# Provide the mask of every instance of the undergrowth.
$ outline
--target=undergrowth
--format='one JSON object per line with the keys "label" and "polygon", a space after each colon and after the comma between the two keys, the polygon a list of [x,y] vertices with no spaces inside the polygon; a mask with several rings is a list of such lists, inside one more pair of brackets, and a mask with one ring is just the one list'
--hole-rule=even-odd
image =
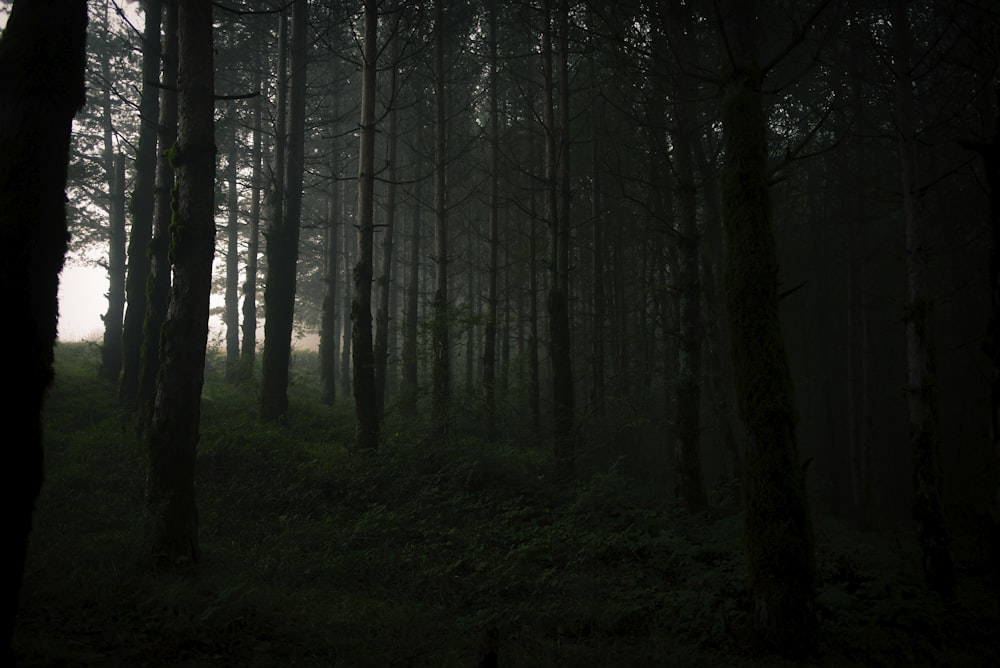
{"label": "undergrowth", "polygon": [[[748,640],[749,609],[738,515],[686,516],[661,486],[637,481],[613,467],[582,472],[573,483],[554,484],[544,450],[505,439],[495,443],[458,435],[438,443],[423,421],[389,415],[378,454],[353,453],[354,418],[350,405],[319,406],[314,383],[301,369],[291,385],[292,410],[288,425],[260,426],[253,391],[223,383],[219,364],[209,364],[203,402],[198,485],[202,562],[183,571],[155,571],[143,507],[145,457],[128,421],[118,414],[114,388],[97,380],[94,350],[63,344],[57,350],[57,376],[45,412],[46,482],[37,507],[14,649],[23,666],[476,666],[484,644],[496,643],[501,666],[709,666],[792,665],[773,657],[753,655]],[[817,523],[818,607],[822,628],[822,653],[812,665],[1000,665],[995,639],[997,607],[981,580],[962,579],[958,602],[944,605],[921,587],[914,538],[906,532],[862,536],[826,519]]]}

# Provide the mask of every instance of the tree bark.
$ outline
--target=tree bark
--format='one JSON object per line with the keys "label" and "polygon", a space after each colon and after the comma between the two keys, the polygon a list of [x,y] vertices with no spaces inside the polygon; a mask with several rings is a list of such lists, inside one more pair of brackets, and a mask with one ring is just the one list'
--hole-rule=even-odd
{"label": "tree bark", "polygon": [[[288,403],[287,392],[295,300],[301,216],[304,157],[307,56],[306,46],[308,11],[308,0],[294,0],[290,54],[289,119],[283,182],[279,185],[284,207],[279,206],[267,234],[267,279],[265,287],[265,338],[262,369],[261,419],[266,422],[287,419]],[[278,138],[283,134],[279,128]]]}
{"label": "tree bark", "polygon": [[159,103],[158,88],[160,76],[162,0],[144,0],[143,5],[145,20],[142,43],[143,47],[141,76],[140,127],[135,163],[135,183],[131,205],[132,224],[128,248],[128,270],[126,282],[126,303],[122,339],[122,370],[119,386],[119,404],[130,413],[135,410],[141,364],[141,354],[146,305],[146,287],[150,272],[149,245],[151,241],[155,200],[155,172],[157,160],[157,147]]}
{"label": "tree bark", "polygon": [[109,244],[108,273],[109,277],[108,310],[102,317],[104,324],[104,332],[101,350],[101,375],[109,381],[119,382],[122,363],[122,328],[125,304],[126,266],[125,160],[123,155],[118,154],[114,157],[109,188],[110,207],[109,222]]}
{"label": "tree bark", "polygon": [[157,163],[155,179],[155,196],[152,237],[149,245],[150,271],[146,287],[146,306],[137,397],[137,433],[143,437],[152,419],[160,360],[159,356],[162,325],[166,317],[170,284],[169,247],[174,170],[169,157],[169,149],[175,145],[177,134],[177,31],[177,0],[165,0],[162,85],[160,96],[158,129],[159,135],[158,144],[165,149],[157,151]]}
{"label": "tree bark", "polygon": [[435,185],[434,199],[435,219],[435,289],[433,301],[432,330],[432,396],[431,417],[435,430],[442,435],[447,434],[451,384],[450,371],[448,272],[449,268],[447,210],[447,153],[446,100],[444,61],[444,19],[443,0],[434,0],[434,49],[433,58],[435,102],[434,141]]}
{"label": "tree bark", "polygon": [[900,154],[906,246],[906,261],[908,304],[905,320],[907,351],[907,401],[909,414],[914,486],[913,512],[923,557],[923,572],[929,587],[946,598],[954,596],[954,574],[941,497],[942,478],[940,457],[939,406],[935,349],[933,339],[933,303],[928,290],[929,252],[926,226],[922,217],[917,172],[916,129],[910,56],[909,20],[904,0],[893,0],[892,7],[894,66],[896,78],[895,116]]}
{"label": "tree bark", "polygon": [[491,0],[488,5],[489,77],[489,103],[490,107],[489,134],[490,149],[489,196],[489,267],[487,309],[483,361],[484,413],[487,440],[494,440],[496,436],[496,363],[498,263],[499,237],[499,200],[498,195],[499,173],[499,139],[497,19],[497,0]]}
{"label": "tree bark", "polygon": [[154,522],[153,555],[161,563],[177,564],[197,561],[199,556],[195,486],[195,465],[208,328],[209,297],[211,290],[215,235],[213,198],[215,170],[212,6],[199,0],[180,0],[178,7],[178,138],[170,152],[177,176],[174,201],[170,253],[173,275],[168,309],[161,336],[160,364],[152,422],[145,438],[149,454],[148,501]]}
{"label": "tree bark", "polygon": [[736,0],[726,6],[728,21],[725,29],[733,57],[732,68],[723,93],[721,116],[725,154],[721,176],[723,212],[726,235],[725,279],[739,411],[747,431],[745,537],[752,608],[752,629],[760,645],[794,658],[815,653],[817,646],[813,533],[802,469],[798,460],[793,389],[779,317],[777,281],[778,269],[770,210],[767,161],[767,122],[763,107],[762,74],[756,60],[756,28],[755,3]]}
{"label": "tree bark", "polygon": [[[340,204],[338,194],[340,185],[337,179],[337,165],[331,165],[331,182],[328,197],[328,210],[327,223],[324,230],[324,289],[322,307],[319,353],[319,371],[321,387],[321,402],[325,405],[332,406],[336,400],[336,374],[339,363],[338,355],[339,349],[338,343],[339,333],[336,308],[338,268],[338,220]],[[339,157],[335,151],[335,160]]]}
{"label": "tree bark", "polygon": [[355,286],[351,311],[353,327],[354,400],[358,423],[357,446],[361,451],[378,449],[380,424],[372,336],[372,309],[371,299],[374,253],[374,185],[375,105],[376,94],[378,13],[376,0],[364,0],[365,29],[363,45],[362,91],[357,199],[358,203],[358,255],[353,273]]}
{"label": "tree bark", "polygon": [[[388,122],[385,219],[382,244],[381,273],[378,279],[379,299],[376,320],[377,325],[374,348],[376,399],[378,416],[384,415],[388,383],[389,366],[390,310],[390,299],[393,288],[392,273],[394,246],[394,225],[396,209],[397,170],[398,112],[394,103],[388,112]],[[390,56],[391,64],[389,94],[391,100],[396,99],[397,85],[397,72],[399,56],[398,37],[394,34],[391,38]]]}
{"label": "tree bark", "polygon": [[4,568],[0,652],[6,666],[13,665],[10,646],[33,511],[42,482],[42,438],[41,415],[45,392],[52,380],[53,349],[56,337],[58,314],[58,283],[68,240],[64,202],[72,119],[85,100],[84,80],[87,9],[83,0],[66,0],[45,3],[16,0],[0,40],[0,289],[5,298],[5,312],[10,320],[0,331],[0,341],[8,355],[4,370],[19,386],[5,397],[0,414],[9,432],[1,481],[7,499],[6,564]]}
{"label": "tree bark", "polygon": [[238,149],[238,137],[235,104],[231,108],[231,122],[230,143],[227,159],[228,197],[227,201],[228,217],[227,225],[226,276],[225,298],[224,302],[226,334],[226,352],[225,379],[230,382],[236,382],[238,378],[240,360],[239,349],[240,338],[239,325],[239,234],[238,169],[237,165]]}
{"label": "tree bark", "polygon": [[243,288],[242,325],[242,340],[240,358],[239,381],[248,382],[253,376],[256,359],[257,335],[257,284],[259,241],[261,210],[261,181],[263,154],[262,145],[262,109],[266,99],[266,93],[262,88],[261,34],[259,28],[254,35],[254,90],[260,93],[254,102],[252,126],[252,142],[251,203],[247,244],[247,255]]}

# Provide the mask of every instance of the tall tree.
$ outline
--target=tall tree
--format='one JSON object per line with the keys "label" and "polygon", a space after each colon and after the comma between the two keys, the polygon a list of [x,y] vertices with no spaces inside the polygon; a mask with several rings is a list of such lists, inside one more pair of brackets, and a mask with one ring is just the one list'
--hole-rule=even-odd
{"label": "tall tree", "polygon": [[262,186],[261,182],[263,154],[262,143],[262,112],[266,97],[263,88],[261,48],[261,32],[259,28],[254,31],[254,90],[257,94],[253,106],[252,118],[251,181],[251,203],[247,244],[247,252],[243,287],[242,326],[239,379],[244,382],[252,378],[256,358],[257,336],[257,285]]}
{"label": "tall tree", "polygon": [[261,418],[265,421],[285,419],[289,405],[287,394],[297,275],[304,161],[308,5],[307,0],[294,0],[290,54],[289,119],[283,193],[284,207],[278,204],[266,237],[267,277],[265,288],[265,338],[262,369]]}
{"label": "tall tree", "polygon": [[363,44],[362,97],[360,125],[361,130],[358,175],[358,256],[354,270],[355,290],[352,304],[354,389],[355,408],[358,421],[357,446],[363,450],[377,450],[379,435],[379,414],[376,388],[372,334],[371,292],[373,277],[374,231],[374,180],[375,106],[378,45],[377,41],[378,27],[377,0],[364,0],[365,30]]}
{"label": "tall tree", "polygon": [[109,252],[107,266],[109,278],[108,311],[102,317],[104,324],[104,331],[101,349],[101,376],[112,381],[118,381],[122,365],[122,324],[124,315],[126,278],[126,259],[125,162],[124,156],[120,153],[113,156],[109,187]]}
{"label": "tall tree", "polygon": [[451,382],[449,328],[448,271],[449,267],[448,246],[447,148],[445,54],[445,14],[442,0],[434,0],[434,26],[433,71],[435,116],[434,125],[434,167],[435,177],[434,200],[435,222],[434,242],[435,286],[433,301],[432,330],[432,421],[436,430],[441,434],[447,433]]}
{"label": "tall tree", "polygon": [[494,439],[496,434],[496,358],[498,282],[499,232],[499,166],[500,148],[499,144],[498,59],[497,33],[498,23],[496,0],[489,0],[487,10],[489,53],[489,106],[490,110],[489,129],[490,156],[489,183],[489,270],[486,327],[483,360],[483,379],[487,438]]}
{"label": "tall tree", "polygon": [[892,0],[892,37],[895,77],[895,119],[901,166],[903,216],[906,236],[907,310],[905,319],[907,356],[907,401],[909,414],[914,486],[913,515],[917,523],[924,575],[929,586],[943,596],[954,596],[954,576],[941,497],[941,477],[938,384],[932,322],[933,305],[928,288],[929,258],[929,235],[921,210],[919,181],[917,171],[917,144],[913,77],[911,67],[909,17],[905,0]]}
{"label": "tall tree", "polygon": [[20,386],[3,400],[0,414],[11,436],[5,449],[2,483],[8,501],[7,564],[4,568],[0,652],[11,666],[10,646],[34,505],[42,483],[42,438],[41,413],[45,392],[53,377],[52,364],[58,317],[58,284],[68,240],[65,207],[65,192],[72,119],[85,100],[84,82],[87,15],[85,0],[55,0],[48,2],[15,0],[0,40],[0,285],[10,320],[0,336],[4,350],[10,353],[6,371]]}
{"label": "tall tree", "polygon": [[232,383],[238,379],[240,358],[239,353],[239,304],[238,300],[239,276],[239,192],[237,159],[238,155],[238,128],[235,105],[230,102],[230,119],[229,146],[226,169],[227,189],[226,262],[225,296],[224,306],[226,333],[226,355],[225,378]]}
{"label": "tall tree", "polygon": [[[697,134],[697,82],[681,69],[675,77],[674,123],[671,136],[674,150],[674,166],[679,188],[677,199],[678,228],[677,232],[680,303],[680,337],[676,399],[677,473],[680,496],[689,511],[696,512],[707,508],[708,502],[702,477],[700,457],[701,433],[702,338],[701,304],[702,298],[699,255],[700,238],[698,229],[697,190],[694,162],[694,144],[700,140]],[[664,33],[673,25],[679,27],[675,32],[675,47],[684,63],[696,65],[694,46],[691,42],[695,33],[689,5],[673,5],[662,17]]]}
{"label": "tall tree", "polygon": [[397,183],[398,125],[398,109],[394,101],[397,94],[397,75],[399,56],[399,36],[395,31],[390,37],[390,69],[389,98],[393,101],[387,113],[388,118],[386,158],[387,162],[386,177],[385,214],[383,228],[381,271],[378,281],[379,297],[376,319],[376,331],[374,343],[374,369],[378,415],[383,416],[388,386],[390,345],[390,298],[394,289],[392,276]]}
{"label": "tall tree", "polygon": [[160,75],[162,0],[143,0],[144,21],[142,48],[140,126],[135,162],[135,181],[131,205],[132,222],[128,243],[128,271],[126,281],[126,306],[122,336],[122,371],[119,384],[119,401],[126,410],[134,410],[139,381],[143,330],[146,308],[146,286],[150,272],[149,245],[152,235],[155,194],[155,179],[159,101],[158,87]]}
{"label": "tall tree", "polygon": [[731,0],[725,4],[724,32],[732,59],[723,92],[721,114],[724,137],[724,157],[721,179],[723,214],[726,235],[725,282],[739,410],[747,433],[744,534],[752,602],[752,628],[760,644],[793,657],[812,654],[817,648],[813,534],[802,469],[798,460],[793,386],[778,311],[778,269],[771,217],[768,177],[767,117],[764,112],[762,87],[765,70],[758,62],[756,1]]}
{"label": "tall tree", "polygon": [[543,60],[544,92],[543,111],[545,128],[547,215],[550,233],[550,272],[548,304],[552,374],[553,426],[553,455],[563,474],[571,475],[574,468],[575,449],[574,418],[574,390],[569,308],[570,232],[570,215],[571,193],[569,180],[570,144],[569,121],[569,19],[568,0],[559,0],[557,15],[559,48],[558,53],[559,122],[557,127],[553,90],[555,86],[552,65],[552,0],[545,0],[543,10],[542,56]]}
{"label": "tall tree", "polygon": [[165,149],[157,152],[153,229],[149,247],[150,267],[146,290],[146,304],[137,394],[137,430],[141,436],[147,430],[152,419],[160,360],[159,354],[162,324],[166,318],[170,284],[169,250],[173,200],[174,170],[168,149],[174,146],[177,136],[177,70],[178,66],[177,21],[177,0],[165,0],[163,47],[162,87],[160,93],[158,130],[159,134],[158,143]]}
{"label": "tall tree", "polygon": [[197,561],[199,555],[195,490],[195,460],[199,435],[200,403],[204,371],[215,238],[214,209],[215,146],[214,130],[213,22],[211,5],[200,0],[178,0],[178,138],[171,151],[177,177],[171,229],[170,259],[173,276],[167,313],[161,335],[160,364],[153,415],[145,440],[149,454],[148,502],[154,521],[153,556],[162,563],[175,564]]}

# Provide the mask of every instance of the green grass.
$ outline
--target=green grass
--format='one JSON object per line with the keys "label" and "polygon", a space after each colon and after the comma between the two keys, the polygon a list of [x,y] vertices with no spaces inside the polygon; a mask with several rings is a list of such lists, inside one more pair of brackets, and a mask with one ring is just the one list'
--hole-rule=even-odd
{"label": "green grass", "polygon": [[[740,516],[688,518],[671,500],[668,491],[611,469],[586,471],[569,486],[550,483],[546,453],[528,446],[455,435],[447,444],[432,441],[425,422],[409,423],[395,415],[386,421],[386,448],[374,455],[352,454],[353,414],[349,405],[320,407],[307,361],[296,361],[289,426],[259,426],[254,393],[224,384],[218,362],[210,363],[204,395],[198,483],[202,561],[183,571],[154,570],[143,508],[145,456],[118,412],[113,387],[96,380],[96,350],[63,344],[57,350],[57,377],[46,408],[46,484],[38,502],[14,650],[23,666],[474,666],[487,630],[497,630],[501,666],[714,666],[791,665],[773,657],[754,656],[747,641],[748,605],[740,540]],[[813,665],[1000,665],[995,639],[998,612],[984,581],[963,575],[958,602],[945,607],[921,587],[913,537],[905,532],[865,537],[823,520],[817,529],[823,652]]]}

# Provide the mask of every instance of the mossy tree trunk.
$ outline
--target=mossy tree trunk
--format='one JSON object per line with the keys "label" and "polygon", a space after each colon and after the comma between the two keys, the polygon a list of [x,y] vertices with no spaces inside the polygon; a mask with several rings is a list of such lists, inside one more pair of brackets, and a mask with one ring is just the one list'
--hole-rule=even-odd
{"label": "mossy tree trunk", "polygon": [[72,119],[85,100],[84,78],[87,12],[84,0],[66,0],[47,2],[15,0],[0,42],[0,288],[5,300],[6,325],[0,329],[0,340],[6,353],[5,372],[18,386],[3,399],[0,411],[7,433],[2,480],[8,520],[4,538],[7,564],[4,568],[0,653],[11,666],[10,645],[34,505],[42,482],[42,432],[40,418],[45,392],[51,381],[58,314],[58,283],[68,240],[65,210],[65,191]]}
{"label": "mossy tree trunk", "polygon": [[135,183],[131,204],[132,223],[128,244],[128,270],[126,282],[126,306],[122,336],[122,371],[119,383],[119,402],[126,411],[135,410],[141,364],[141,354],[146,306],[146,287],[150,272],[149,245],[151,241],[155,200],[155,172],[157,160],[157,125],[159,110],[159,96],[158,87],[160,75],[162,1],[158,0],[144,0],[143,7],[145,19],[142,42],[142,73],[139,135],[135,161]]}
{"label": "mossy tree trunk", "polygon": [[723,93],[721,116],[724,132],[724,159],[721,177],[723,214],[726,236],[725,279],[739,411],[747,433],[744,536],[752,604],[752,630],[762,647],[790,656],[812,655],[817,647],[813,534],[802,469],[798,459],[793,389],[779,317],[778,270],[770,210],[767,164],[767,121],[763,106],[762,74],[757,64],[754,3],[737,0],[726,6],[730,22],[725,27],[733,55],[732,69]]}
{"label": "mossy tree trunk", "polygon": [[909,26],[905,0],[893,0],[892,7],[893,50],[896,81],[895,118],[900,152],[904,219],[906,238],[906,266],[909,303],[905,319],[907,351],[907,401],[909,414],[914,486],[913,515],[917,525],[925,578],[929,587],[946,598],[954,594],[954,577],[941,495],[942,477],[940,457],[939,404],[936,359],[933,337],[933,306],[928,287],[929,251],[928,233],[922,216],[917,173],[917,144],[911,67]]}
{"label": "mossy tree trunk", "polygon": [[215,238],[214,211],[214,184],[215,170],[212,6],[199,0],[180,0],[178,7],[178,138],[171,153],[177,176],[171,227],[170,259],[173,276],[166,319],[162,327],[159,370],[152,420],[145,439],[149,454],[148,501],[154,522],[153,553],[158,562],[169,564],[191,563],[199,558],[195,488],[195,460],[199,435],[200,403],[204,371]]}
{"label": "mossy tree trunk", "polygon": [[356,415],[358,419],[357,446],[360,450],[374,450],[378,448],[380,426],[373,345],[371,292],[373,279],[374,245],[374,154],[376,126],[375,109],[378,45],[377,41],[378,13],[376,0],[364,0],[365,29],[363,43],[362,96],[360,126],[360,141],[358,167],[358,255],[353,272],[355,287],[352,305],[354,393]]}
{"label": "mossy tree trunk", "polygon": [[146,305],[136,402],[137,406],[137,431],[141,437],[148,428],[152,418],[159,365],[159,354],[162,325],[166,317],[170,283],[170,270],[168,254],[172,213],[172,193],[174,181],[174,171],[167,150],[175,144],[177,135],[177,0],[165,0],[163,46],[162,86],[160,92],[158,131],[158,144],[165,149],[158,152],[155,179],[155,196],[152,233],[149,248],[150,269],[146,287]]}

